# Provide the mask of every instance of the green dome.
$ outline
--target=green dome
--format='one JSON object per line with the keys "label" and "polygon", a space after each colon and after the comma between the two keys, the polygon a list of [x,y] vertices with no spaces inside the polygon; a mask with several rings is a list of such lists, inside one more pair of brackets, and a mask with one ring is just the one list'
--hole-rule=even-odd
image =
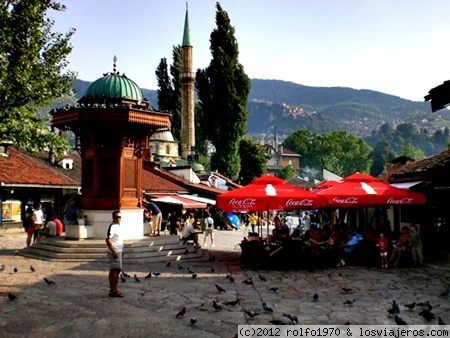
{"label": "green dome", "polygon": [[86,98],[90,97],[99,98],[103,97],[108,98],[118,98],[129,99],[137,101],[143,101],[143,95],[142,91],[136,83],[130,79],[125,76],[125,74],[120,75],[119,73],[106,73],[103,77],[93,82],[88,88],[84,96]]}

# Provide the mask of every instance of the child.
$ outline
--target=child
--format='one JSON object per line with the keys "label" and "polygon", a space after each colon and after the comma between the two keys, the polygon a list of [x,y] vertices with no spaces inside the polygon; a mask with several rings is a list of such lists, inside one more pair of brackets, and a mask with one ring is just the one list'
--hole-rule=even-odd
{"label": "child", "polygon": [[385,238],[383,233],[381,232],[377,241],[377,246],[379,247],[381,258],[381,268],[383,268],[387,269],[388,267],[388,262],[387,258],[389,241]]}
{"label": "child", "polygon": [[411,248],[414,265],[418,265],[418,262],[421,266],[423,263],[422,242],[418,231],[418,227],[414,224],[411,224],[410,229],[410,235],[409,233],[410,238]]}

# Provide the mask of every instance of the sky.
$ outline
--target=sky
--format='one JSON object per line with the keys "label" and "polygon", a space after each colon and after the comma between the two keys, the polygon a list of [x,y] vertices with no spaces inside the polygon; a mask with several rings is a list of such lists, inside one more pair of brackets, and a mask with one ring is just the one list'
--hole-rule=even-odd
{"label": "sky", "polygon": [[[450,0],[223,0],[219,3],[228,14],[239,46],[239,60],[250,79],[272,79],[288,81],[307,86],[322,87],[348,87],[356,89],[369,89],[416,101],[422,101],[429,90],[450,79]],[[77,30],[71,41],[74,51],[68,56],[70,70],[78,73],[78,80],[94,81],[113,69],[113,56],[117,55],[117,70],[133,80],[142,88],[158,90],[155,71],[163,57],[171,64],[173,45],[182,45],[186,0],[59,0],[68,7],[65,12],[48,12],[55,21],[54,31],[67,32],[71,26]],[[191,42],[193,46],[194,70],[207,67],[211,60],[209,35],[215,29],[216,0],[189,0],[188,5]]]}

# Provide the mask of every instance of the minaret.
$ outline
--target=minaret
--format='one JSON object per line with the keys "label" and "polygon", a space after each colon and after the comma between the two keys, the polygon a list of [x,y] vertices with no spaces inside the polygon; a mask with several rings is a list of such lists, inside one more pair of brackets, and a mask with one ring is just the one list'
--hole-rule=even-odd
{"label": "minaret", "polygon": [[186,2],[186,11],[182,47],[182,70],[180,74],[181,88],[182,97],[181,102],[181,157],[187,159],[189,155],[193,154],[193,150],[195,149],[195,126],[194,103],[194,90],[195,74],[193,71],[193,54],[192,52],[193,48],[190,41],[190,35],[188,15],[188,8]]}

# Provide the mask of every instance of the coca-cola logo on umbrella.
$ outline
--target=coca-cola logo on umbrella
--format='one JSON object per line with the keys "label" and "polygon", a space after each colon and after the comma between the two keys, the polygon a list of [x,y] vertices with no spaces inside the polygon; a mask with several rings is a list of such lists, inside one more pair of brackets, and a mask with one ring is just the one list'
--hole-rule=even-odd
{"label": "coca-cola logo on umbrella", "polygon": [[312,207],[314,202],[312,199],[306,199],[298,200],[290,199],[286,201],[286,205],[287,209],[294,209],[298,207]]}
{"label": "coca-cola logo on umbrella", "polygon": [[333,202],[343,204],[357,204],[358,202],[358,198],[356,197],[350,197],[342,198],[334,197],[332,200]]}
{"label": "coca-cola logo on umbrella", "polygon": [[396,205],[400,205],[413,204],[413,198],[404,198],[398,199],[390,198],[387,200],[387,204]]}

